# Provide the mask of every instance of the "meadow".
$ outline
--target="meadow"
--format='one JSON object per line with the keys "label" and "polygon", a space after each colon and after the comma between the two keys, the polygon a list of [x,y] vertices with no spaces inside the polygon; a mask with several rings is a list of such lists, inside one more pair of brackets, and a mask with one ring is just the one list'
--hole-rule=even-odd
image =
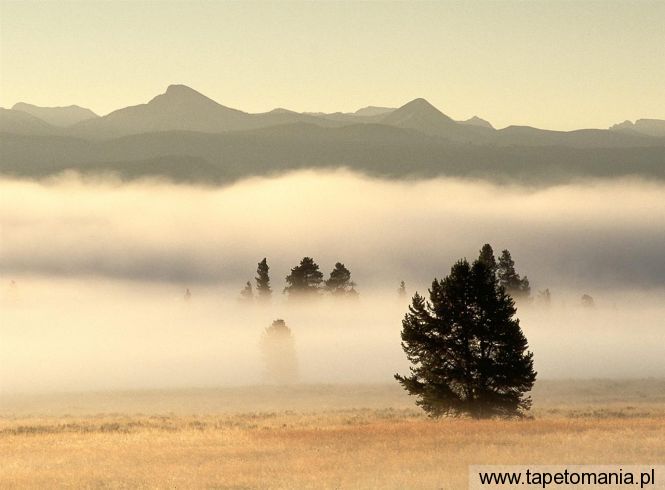
{"label": "meadow", "polygon": [[428,419],[396,385],[297,385],[289,387],[258,386],[233,388],[22,395],[4,395],[0,404],[0,488],[364,488],[467,488],[468,464],[662,464],[665,451],[665,380],[661,379],[632,380],[538,381],[533,393],[534,405],[530,419],[519,420]]}

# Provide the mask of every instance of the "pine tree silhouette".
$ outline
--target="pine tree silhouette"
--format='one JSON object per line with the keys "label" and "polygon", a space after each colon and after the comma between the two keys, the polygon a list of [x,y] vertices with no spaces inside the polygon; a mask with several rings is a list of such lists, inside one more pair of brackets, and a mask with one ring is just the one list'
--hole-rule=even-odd
{"label": "pine tree silhouette", "polygon": [[269,301],[272,295],[272,291],[270,286],[269,269],[266,258],[262,258],[264,259],[258,263],[257,268],[257,276],[255,277],[257,294],[258,294],[258,299],[264,301]]}
{"label": "pine tree silhouette", "polygon": [[502,285],[510,295],[517,299],[529,298],[531,292],[529,282],[527,277],[521,278],[515,269],[515,264],[508,250],[503,250],[496,269],[500,285]]}
{"label": "pine tree silhouette", "polygon": [[337,262],[333,270],[331,271],[329,279],[325,281],[325,289],[335,296],[357,296],[357,292],[355,289],[356,284],[351,279],[351,273],[342,263]]}
{"label": "pine tree silhouette", "polygon": [[323,281],[323,275],[320,271],[318,266],[311,257],[304,257],[301,261],[299,265],[291,269],[291,273],[286,278],[287,285],[283,292],[293,297],[312,297],[317,295],[320,290],[320,286]]}
{"label": "pine tree silhouette", "polygon": [[417,403],[432,417],[467,414],[475,418],[522,416],[530,407],[531,399],[524,394],[532,389],[537,374],[533,369],[533,354],[527,351],[528,344],[517,319],[514,301],[500,284],[485,260],[480,258],[471,265],[465,260],[460,260],[453,266],[449,275],[442,280],[434,280],[429,291],[429,301],[416,293],[402,324],[402,346],[412,366],[410,376],[394,376],[410,394],[417,397]]}

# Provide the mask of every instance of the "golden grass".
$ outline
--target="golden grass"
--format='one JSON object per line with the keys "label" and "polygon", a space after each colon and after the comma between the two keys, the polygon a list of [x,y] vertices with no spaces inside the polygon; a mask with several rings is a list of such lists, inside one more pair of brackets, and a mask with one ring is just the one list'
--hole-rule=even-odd
{"label": "golden grass", "polygon": [[662,464],[665,451],[665,407],[657,390],[623,404],[610,395],[606,404],[552,403],[536,406],[534,420],[476,421],[465,419],[430,420],[413,408],[379,409],[375,408],[326,410],[322,408],[248,413],[210,413],[206,415],[162,414],[50,415],[7,413],[0,419],[0,488],[235,488],[401,488],[466,488],[468,464]]}

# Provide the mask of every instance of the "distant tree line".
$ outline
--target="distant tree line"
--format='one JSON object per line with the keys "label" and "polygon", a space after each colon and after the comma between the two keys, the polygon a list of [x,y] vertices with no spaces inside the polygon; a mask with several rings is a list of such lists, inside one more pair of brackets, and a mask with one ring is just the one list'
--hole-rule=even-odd
{"label": "distant tree line", "polygon": [[[355,283],[351,278],[351,271],[341,262],[336,263],[328,278],[324,282],[324,277],[317,263],[310,257],[303,257],[299,264],[292,268],[285,279],[286,283],[283,293],[294,298],[314,298],[326,292],[334,297],[354,298],[358,296]],[[255,281],[256,297],[251,281],[247,281],[240,293],[242,302],[252,302],[256,299],[260,302],[268,302],[272,295],[272,289],[270,283],[269,267],[266,257],[258,263]]]}
{"label": "distant tree line", "polygon": [[[337,262],[330,274],[328,279],[324,280],[318,265],[311,257],[304,257],[297,266],[293,267],[285,279],[287,284],[282,292],[290,297],[311,298],[327,293],[335,297],[356,298],[358,294],[355,283],[351,278],[351,272],[343,263]],[[503,250],[498,260],[495,257],[491,245],[485,243],[478,259],[486,264],[500,284],[512,298],[521,303],[532,301],[542,307],[549,307],[552,303],[552,294],[549,288],[538,291],[535,297],[531,297],[531,288],[527,276],[521,277],[516,271],[514,261],[509,250]],[[240,300],[244,303],[265,303],[270,301],[273,291],[270,284],[269,266],[265,257],[258,263],[254,284],[249,279],[240,292]],[[587,308],[595,308],[594,298],[587,294],[582,294],[580,306]],[[408,295],[405,281],[401,280],[397,292],[398,299],[406,299]],[[187,286],[183,298],[187,303],[192,299],[192,293]],[[15,281],[11,281],[10,288],[16,289]]]}
{"label": "distant tree line", "polygon": [[530,297],[531,291],[529,281],[526,275],[522,279],[515,269],[515,263],[510,253],[507,249],[502,251],[498,261],[496,260],[493,249],[490,244],[485,244],[481,250],[478,260],[486,265],[490,273],[494,275],[500,285],[504,288],[507,293],[515,299],[526,299]]}
{"label": "distant tree line", "polygon": [[[337,262],[326,280],[314,258],[304,256],[298,265],[294,266],[285,278],[286,285],[282,292],[292,298],[315,298],[327,293],[334,297],[357,298],[356,283],[352,280],[350,271],[342,262]],[[497,259],[491,244],[484,244],[477,260],[487,265],[488,269],[508,295],[521,304],[532,302],[542,307],[549,307],[552,302],[552,294],[549,288],[538,291],[533,298],[529,280],[526,275],[522,276],[517,272],[514,260],[509,250],[504,249]],[[273,293],[267,258],[263,258],[257,265],[256,275],[253,282],[248,280],[240,292],[240,300],[244,303],[269,303]],[[585,293],[581,298],[581,306],[592,309],[595,305],[594,298]],[[407,299],[406,283],[401,279],[397,292],[398,298]],[[188,288],[185,294],[186,301],[192,297]]]}
{"label": "distant tree line", "polygon": [[[328,278],[324,280],[324,276],[315,260],[311,257],[303,257],[298,265],[293,267],[285,279],[286,284],[282,293],[294,298],[315,298],[326,292],[334,297],[354,298],[358,296],[355,283],[352,279],[350,270],[341,262],[336,263]],[[478,260],[486,264],[488,268],[508,294],[517,300],[527,300],[531,298],[531,289],[527,276],[521,277],[516,271],[514,261],[509,250],[503,250],[498,261],[490,244],[485,244],[482,249]],[[243,302],[249,303],[254,301],[267,302],[271,299],[272,291],[267,258],[264,258],[258,263],[254,286],[251,281],[247,281],[239,296]],[[401,280],[397,291],[399,298],[406,298],[407,294],[405,282]],[[550,299],[549,289],[539,293],[538,299],[544,303],[549,303]]]}

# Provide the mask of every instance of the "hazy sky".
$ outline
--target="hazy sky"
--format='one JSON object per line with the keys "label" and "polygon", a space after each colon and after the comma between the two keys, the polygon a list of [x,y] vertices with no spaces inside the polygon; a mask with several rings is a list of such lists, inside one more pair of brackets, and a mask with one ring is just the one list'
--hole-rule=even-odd
{"label": "hazy sky", "polygon": [[500,127],[515,123],[558,129],[605,127],[622,120],[648,117],[665,119],[665,1],[539,2],[438,2],[430,3],[286,2],[252,3],[166,1],[12,2],[1,0],[0,106],[8,107],[21,100],[41,105],[80,104],[103,114],[120,107],[146,102],[172,83],[185,83],[224,104],[254,113],[279,106],[301,111],[351,111],[366,105],[398,106],[416,97],[425,97],[453,118],[462,119],[478,114]]}

